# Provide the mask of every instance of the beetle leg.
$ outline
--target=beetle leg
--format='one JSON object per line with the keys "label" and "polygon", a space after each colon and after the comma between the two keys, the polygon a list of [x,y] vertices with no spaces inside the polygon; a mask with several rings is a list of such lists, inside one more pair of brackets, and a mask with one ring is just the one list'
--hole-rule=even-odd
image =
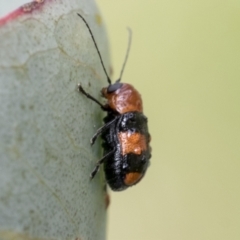
{"label": "beetle leg", "polygon": [[107,123],[98,129],[91,139],[90,140],[91,145],[92,145],[94,144],[96,140],[99,135],[110,127],[117,119],[118,118],[114,118],[113,120]]}
{"label": "beetle leg", "polygon": [[90,175],[90,179],[93,179],[98,171],[101,164],[111,155],[115,152],[115,149],[113,149],[113,150],[109,152],[98,161],[94,169]]}
{"label": "beetle leg", "polygon": [[79,92],[80,92],[85,95],[85,96],[93,101],[99,105],[102,109],[106,111],[108,109],[96,99],[85,91],[82,87],[81,84],[78,84],[78,88]]}

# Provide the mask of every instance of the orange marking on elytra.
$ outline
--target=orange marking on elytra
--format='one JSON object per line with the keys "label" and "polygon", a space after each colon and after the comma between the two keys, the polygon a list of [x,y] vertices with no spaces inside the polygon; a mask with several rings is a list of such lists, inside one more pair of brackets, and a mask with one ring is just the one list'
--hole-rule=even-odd
{"label": "orange marking on elytra", "polygon": [[127,174],[126,175],[124,181],[125,184],[128,185],[132,185],[136,183],[142,178],[143,174],[136,172],[131,172]]}
{"label": "orange marking on elytra", "polygon": [[147,149],[146,139],[145,136],[139,133],[123,132],[119,132],[118,135],[119,140],[121,144],[122,151],[122,155],[128,154],[129,153],[133,153],[139,155],[143,152],[141,151],[146,151]]}

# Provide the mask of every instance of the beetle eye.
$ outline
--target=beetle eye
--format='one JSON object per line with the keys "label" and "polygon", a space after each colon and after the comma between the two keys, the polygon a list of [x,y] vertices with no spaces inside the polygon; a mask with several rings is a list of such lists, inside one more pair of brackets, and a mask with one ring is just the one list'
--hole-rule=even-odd
{"label": "beetle eye", "polygon": [[114,84],[109,85],[107,89],[107,93],[111,93],[116,91],[117,89],[121,88],[123,84],[119,82],[115,82]]}
{"label": "beetle eye", "polygon": [[131,123],[135,123],[136,122],[136,118],[134,114],[133,113],[129,113],[129,115],[128,122]]}
{"label": "beetle eye", "polygon": [[129,119],[133,118],[134,117],[133,113],[130,112],[129,115]]}

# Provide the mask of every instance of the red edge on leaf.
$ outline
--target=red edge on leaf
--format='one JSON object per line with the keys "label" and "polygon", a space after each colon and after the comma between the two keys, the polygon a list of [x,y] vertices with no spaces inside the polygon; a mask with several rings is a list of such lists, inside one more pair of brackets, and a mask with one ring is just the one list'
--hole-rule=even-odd
{"label": "red edge on leaf", "polygon": [[34,0],[34,1],[27,3],[18,8],[12,12],[1,18],[0,19],[0,27],[10,21],[13,20],[22,15],[32,13],[34,10],[39,9],[41,8],[46,1],[51,1],[49,0]]}
{"label": "red edge on leaf", "polygon": [[105,209],[109,209],[108,208],[110,204],[110,196],[106,191],[105,200]]}

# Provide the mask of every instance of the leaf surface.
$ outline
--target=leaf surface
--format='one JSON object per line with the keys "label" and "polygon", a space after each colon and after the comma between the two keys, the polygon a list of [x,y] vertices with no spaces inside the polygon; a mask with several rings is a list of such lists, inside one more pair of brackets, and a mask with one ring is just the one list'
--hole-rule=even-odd
{"label": "leaf surface", "polygon": [[78,93],[76,86],[80,82],[86,90],[100,100],[100,88],[106,84],[104,74],[99,61],[96,50],[86,27],[76,13],[82,14],[86,19],[91,27],[107,68],[109,63],[106,34],[97,8],[94,1],[90,0],[81,1],[73,0],[48,0],[43,1],[35,1],[33,5],[24,5],[0,20],[0,100],[1,104],[0,121],[0,239],[105,239],[105,205],[104,178],[102,173],[98,174],[93,181],[89,181],[89,176],[96,162],[101,156],[101,149],[98,141],[91,149],[89,140],[101,123],[102,114],[100,108],[85,97]]}

